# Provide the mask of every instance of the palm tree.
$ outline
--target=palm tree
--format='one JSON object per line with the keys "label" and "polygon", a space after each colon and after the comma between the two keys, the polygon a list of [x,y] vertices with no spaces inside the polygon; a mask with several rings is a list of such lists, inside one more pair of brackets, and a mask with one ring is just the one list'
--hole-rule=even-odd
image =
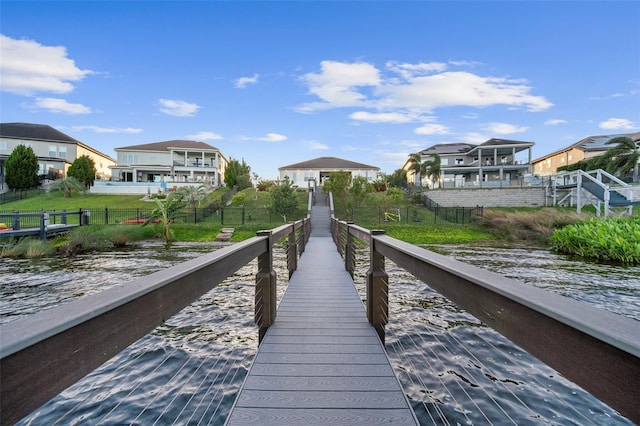
{"label": "palm tree", "polygon": [[151,213],[151,214],[143,224],[142,226],[157,222],[161,223],[163,227],[162,236],[164,243],[169,245],[173,238],[173,234],[170,225],[175,219],[175,215],[178,209],[182,208],[184,206],[184,202],[180,193],[178,191],[169,193],[164,200],[155,199],[156,207]]}
{"label": "palm tree", "polygon": [[206,197],[206,193],[207,189],[205,185],[201,185],[197,186],[188,185],[188,186],[181,187],[178,191],[182,200],[192,209],[200,205],[201,201]]}
{"label": "palm tree", "polygon": [[640,160],[640,149],[635,141],[628,137],[616,137],[605,143],[609,145],[616,145],[608,149],[605,155],[608,161],[608,167],[612,172],[622,176],[626,175],[628,172],[633,171],[632,180],[634,183],[638,183],[638,163]]}
{"label": "palm tree", "polygon": [[441,158],[438,154],[434,153],[429,155],[434,159],[430,160],[426,160],[424,163],[426,166],[426,176],[435,184],[440,187],[441,163]]}
{"label": "palm tree", "polygon": [[422,157],[420,153],[413,153],[409,155],[409,170],[413,171],[415,176],[414,183],[417,187],[421,183],[421,179],[422,175],[421,173],[423,169],[422,166]]}

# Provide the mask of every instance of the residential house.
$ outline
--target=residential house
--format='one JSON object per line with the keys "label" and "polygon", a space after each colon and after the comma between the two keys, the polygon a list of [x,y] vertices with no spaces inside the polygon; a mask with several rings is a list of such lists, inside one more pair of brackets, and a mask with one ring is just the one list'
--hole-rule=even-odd
{"label": "residential house", "polygon": [[370,182],[376,179],[380,170],[378,167],[368,165],[335,157],[321,157],[289,165],[278,168],[280,180],[288,177],[293,184],[298,185],[307,185],[310,180],[321,186],[325,180],[329,178],[330,174],[334,172],[342,171],[350,173],[352,177],[360,176],[365,178]]}
{"label": "residential house", "polygon": [[629,137],[636,142],[640,142],[640,132],[633,133],[609,135],[590,136],[579,141],[569,146],[553,152],[532,161],[533,169],[533,173],[540,176],[555,175],[559,167],[576,163],[583,160],[587,160],[596,156],[604,154],[612,145],[607,143],[614,138],[619,137]]}
{"label": "residential house", "polygon": [[169,141],[159,142],[116,148],[117,158],[117,164],[112,167],[112,180],[122,182],[193,182],[221,186],[224,181],[224,174],[228,161],[218,148],[212,146],[202,142],[186,140],[171,140]]}
{"label": "residential house", "polygon": [[6,159],[18,145],[24,145],[32,148],[38,159],[39,168],[38,174],[49,179],[55,179],[65,177],[68,169],[78,157],[85,155],[93,160],[96,168],[96,178],[102,180],[109,180],[111,176],[111,166],[115,165],[115,160],[109,156],[47,125],[27,123],[0,123],[0,190],[6,190],[4,164]]}
{"label": "residential house", "polygon": [[[439,155],[441,160],[441,175],[434,180],[438,182],[428,182],[427,176],[420,176],[421,182],[432,186],[451,187],[475,186],[482,187],[507,186],[521,183],[531,175],[531,150],[535,143],[493,138],[479,145],[464,143],[436,144],[420,152],[422,162],[433,159],[432,153]],[[411,170],[411,162],[408,158],[402,168],[407,171],[407,182],[416,182],[415,172]]]}

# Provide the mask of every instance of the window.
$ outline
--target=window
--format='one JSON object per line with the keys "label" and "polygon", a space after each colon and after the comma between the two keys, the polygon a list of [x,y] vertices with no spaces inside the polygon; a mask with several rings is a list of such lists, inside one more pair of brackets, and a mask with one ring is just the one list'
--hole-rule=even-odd
{"label": "window", "polygon": [[455,161],[455,165],[463,165],[464,163],[464,159],[462,158],[456,158]]}
{"label": "window", "polygon": [[62,159],[66,159],[67,157],[67,151],[66,147],[62,146],[60,147],[58,147],[58,157]]}
{"label": "window", "polygon": [[49,157],[57,157],[57,147],[55,146],[49,146]]}
{"label": "window", "polygon": [[0,151],[6,151],[7,149],[7,142],[5,141],[0,141]]}

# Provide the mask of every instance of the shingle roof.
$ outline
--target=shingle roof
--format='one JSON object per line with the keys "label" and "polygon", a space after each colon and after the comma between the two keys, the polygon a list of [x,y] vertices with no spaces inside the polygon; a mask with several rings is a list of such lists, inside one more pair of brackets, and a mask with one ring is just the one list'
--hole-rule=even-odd
{"label": "shingle roof", "polygon": [[0,137],[15,138],[19,139],[32,140],[55,141],[71,143],[80,143],[79,141],[47,125],[27,123],[0,123]]}
{"label": "shingle roof", "polygon": [[455,154],[464,153],[476,147],[476,145],[465,143],[447,143],[443,144],[437,144],[430,147],[420,152],[422,155],[437,154]]}
{"label": "shingle roof", "polygon": [[533,160],[532,162],[536,163],[563,152],[576,148],[585,151],[605,151],[612,146],[605,143],[616,137],[628,137],[635,141],[640,141],[640,132],[636,132],[634,133],[606,135],[589,136],[569,146],[552,152]]}
{"label": "shingle roof", "polygon": [[297,163],[296,163],[281,167],[277,170],[294,169],[313,169],[336,170],[360,170],[364,169],[379,170],[379,168],[374,166],[368,165],[334,157],[319,157],[314,159]]}
{"label": "shingle roof", "polygon": [[115,148],[116,151],[121,150],[153,151],[166,151],[172,148],[182,148],[200,150],[216,150],[218,149],[203,142],[184,140],[171,140],[169,141],[159,142],[137,145]]}

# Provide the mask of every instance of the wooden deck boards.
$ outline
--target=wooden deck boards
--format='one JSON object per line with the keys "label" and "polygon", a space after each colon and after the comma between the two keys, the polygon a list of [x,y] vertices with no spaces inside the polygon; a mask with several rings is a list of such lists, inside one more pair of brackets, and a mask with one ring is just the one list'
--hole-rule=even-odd
{"label": "wooden deck boards", "polygon": [[341,425],[376,424],[416,425],[417,422],[374,329],[367,321],[363,304],[328,233],[320,232],[312,236],[278,308],[276,322],[267,332],[227,422],[228,426],[243,425]]}

